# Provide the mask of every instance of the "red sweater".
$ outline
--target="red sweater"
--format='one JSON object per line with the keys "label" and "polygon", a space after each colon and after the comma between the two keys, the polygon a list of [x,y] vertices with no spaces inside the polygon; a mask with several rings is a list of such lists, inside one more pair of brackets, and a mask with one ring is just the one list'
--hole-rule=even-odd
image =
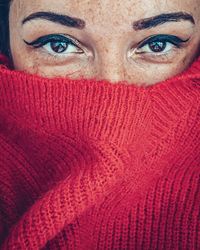
{"label": "red sweater", "polygon": [[9,70],[5,67],[0,68],[0,249],[55,250],[61,249],[92,250],[123,249],[140,250],[161,249],[200,250],[200,60],[197,60],[186,72],[169,80],[147,87],[141,87],[122,83],[112,84],[107,81],[55,79],[49,79]]}

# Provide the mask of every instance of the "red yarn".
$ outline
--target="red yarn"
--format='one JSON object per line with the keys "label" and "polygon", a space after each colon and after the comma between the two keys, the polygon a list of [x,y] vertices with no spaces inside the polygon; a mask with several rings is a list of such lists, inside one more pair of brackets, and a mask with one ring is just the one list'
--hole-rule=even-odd
{"label": "red yarn", "polygon": [[106,81],[57,79],[48,79],[3,68],[0,69],[0,212],[0,250],[72,249],[82,250],[129,249],[191,249],[200,250],[200,80],[200,63],[198,59],[188,71],[176,77],[149,87],[143,87],[122,83],[112,84]]}

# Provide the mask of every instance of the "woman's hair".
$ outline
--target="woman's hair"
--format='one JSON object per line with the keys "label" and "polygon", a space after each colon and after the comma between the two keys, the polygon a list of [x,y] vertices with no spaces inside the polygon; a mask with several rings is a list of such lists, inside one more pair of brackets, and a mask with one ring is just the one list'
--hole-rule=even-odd
{"label": "woman's hair", "polygon": [[4,53],[2,54],[9,56],[10,52],[9,54],[9,8],[11,0],[0,0],[0,53]]}

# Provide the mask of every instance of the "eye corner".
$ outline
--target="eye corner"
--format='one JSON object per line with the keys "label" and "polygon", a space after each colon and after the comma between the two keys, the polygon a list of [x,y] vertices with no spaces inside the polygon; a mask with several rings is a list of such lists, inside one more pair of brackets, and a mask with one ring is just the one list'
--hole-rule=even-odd
{"label": "eye corner", "polygon": [[24,43],[28,46],[30,47],[31,46],[35,48],[39,48],[40,47],[40,43],[36,42],[38,41],[29,42],[23,39]]}

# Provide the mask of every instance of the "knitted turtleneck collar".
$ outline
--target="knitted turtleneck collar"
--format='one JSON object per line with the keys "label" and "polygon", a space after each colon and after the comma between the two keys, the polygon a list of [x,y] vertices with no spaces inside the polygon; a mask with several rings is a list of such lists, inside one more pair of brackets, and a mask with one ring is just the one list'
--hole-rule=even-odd
{"label": "knitted turtleneck collar", "polygon": [[[26,182],[33,187],[35,193],[25,204],[26,209],[30,208],[22,218],[18,218],[14,221],[15,225],[5,241],[4,249],[39,249],[61,232],[65,225],[72,223],[75,218],[80,216],[93,206],[98,206],[108,194],[123,187],[127,192],[120,192],[119,197],[126,200],[118,206],[129,208],[133,202],[139,201],[143,193],[159,178],[173,166],[177,168],[183,166],[196,166],[200,164],[200,60],[197,60],[189,69],[182,74],[160,83],[147,87],[140,87],[135,84],[129,85],[122,83],[112,84],[105,81],[57,79],[48,79],[7,69],[4,65],[0,68],[0,132],[8,143],[18,152],[18,158],[16,166],[20,166],[20,173],[26,172]],[[130,192],[132,197],[125,198]],[[41,197],[36,198],[38,193]]]}
{"label": "knitted turtleneck collar", "polygon": [[[186,115],[186,107],[191,104],[192,97],[199,89],[199,76],[200,66],[199,59],[185,72],[178,76],[152,86],[142,87],[135,84],[130,85],[123,83],[113,84],[105,81],[83,80],[71,80],[62,78],[52,79],[48,79],[37,76],[9,70],[2,66],[0,73],[1,81],[1,106],[6,113],[16,116],[16,122],[22,120],[28,126],[39,128],[58,133],[62,133],[66,131],[74,136],[90,138],[111,141],[120,145],[127,145],[137,141],[141,143],[141,137],[150,135],[153,128],[156,137],[160,137],[159,134],[165,128],[170,128],[172,123],[174,127],[174,118],[180,119],[182,114]],[[154,145],[149,142],[150,149]],[[159,125],[158,131],[155,130]]]}

